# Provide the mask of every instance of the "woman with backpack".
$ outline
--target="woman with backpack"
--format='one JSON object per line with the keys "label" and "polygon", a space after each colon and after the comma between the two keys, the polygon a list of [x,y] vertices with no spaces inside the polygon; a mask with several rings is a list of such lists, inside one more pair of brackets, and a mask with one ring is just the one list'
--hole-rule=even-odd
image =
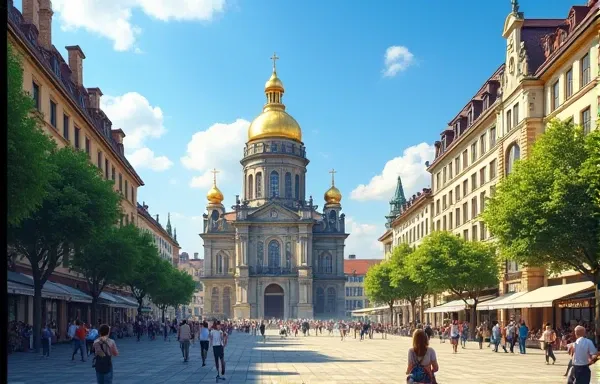
{"label": "woman with backpack", "polygon": [[100,384],[112,384],[113,374],[112,357],[117,356],[119,353],[115,341],[109,338],[110,328],[108,325],[104,324],[99,327],[99,337],[94,341],[93,348],[95,356],[94,358],[93,365],[96,371],[97,383]]}
{"label": "woman with backpack", "polygon": [[422,383],[427,384],[435,384],[436,381],[434,373],[438,371],[439,367],[436,356],[435,351],[428,346],[428,338],[423,329],[416,329],[413,334],[413,347],[409,349],[408,355],[407,378],[407,383],[412,384]]}

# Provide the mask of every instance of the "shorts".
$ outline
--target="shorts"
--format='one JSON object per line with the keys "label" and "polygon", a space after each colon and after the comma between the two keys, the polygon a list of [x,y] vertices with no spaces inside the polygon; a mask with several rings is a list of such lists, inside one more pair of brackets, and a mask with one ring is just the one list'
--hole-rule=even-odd
{"label": "shorts", "polygon": [[216,358],[224,358],[224,350],[223,346],[213,346],[213,351],[215,359]]}
{"label": "shorts", "polygon": [[203,350],[208,351],[209,347],[209,341],[207,340],[201,340],[200,343],[201,350]]}

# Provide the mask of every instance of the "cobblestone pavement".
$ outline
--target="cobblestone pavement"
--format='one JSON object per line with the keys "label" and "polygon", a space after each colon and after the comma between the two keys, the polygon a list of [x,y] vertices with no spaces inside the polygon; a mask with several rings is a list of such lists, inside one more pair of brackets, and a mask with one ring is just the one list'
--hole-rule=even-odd
{"label": "cobblestone pavement", "polygon": [[[404,383],[407,353],[410,343],[409,338],[391,336],[385,340],[378,338],[361,342],[351,337],[343,342],[337,337],[316,336],[280,339],[274,332],[270,332],[265,343],[250,335],[234,332],[225,353],[227,364],[227,380],[219,383],[303,383],[307,384],[326,383]],[[440,344],[438,340],[433,340],[431,346],[436,350],[440,367],[438,378],[440,384],[488,384],[512,382],[541,384],[566,382],[563,377],[568,361],[565,352],[558,352],[556,365],[545,365],[543,353],[539,350],[528,350],[528,355],[497,353],[485,348],[481,351],[473,342],[453,356],[449,343]],[[153,383],[215,383],[216,372],[211,350],[207,366],[201,368],[199,342],[191,346],[189,363],[184,363],[177,343],[173,338],[171,342],[144,340],[138,343],[132,338],[117,340],[121,355],[114,359],[114,384]],[[78,360],[71,361],[70,346],[66,345],[53,346],[50,358],[46,359],[31,353],[19,353],[8,356],[8,384],[68,383],[95,383],[95,373],[89,358],[85,363]],[[594,367],[592,383],[599,383],[600,372]]]}

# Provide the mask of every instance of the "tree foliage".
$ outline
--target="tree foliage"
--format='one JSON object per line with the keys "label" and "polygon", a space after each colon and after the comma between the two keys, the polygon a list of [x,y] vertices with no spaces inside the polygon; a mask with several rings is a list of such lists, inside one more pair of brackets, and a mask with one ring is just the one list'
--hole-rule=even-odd
{"label": "tree foliage", "polygon": [[584,136],[582,129],[569,122],[554,120],[548,124],[546,131],[537,141],[528,158],[517,162],[513,172],[498,186],[495,196],[488,201],[483,217],[491,232],[496,238],[503,256],[525,265],[549,267],[553,272],[572,268],[584,274],[593,281],[600,282],[600,259],[599,255],[600,223],[600,131],[596,130]]}
{"label": "tree foliage", "polygon": [[29,217],[21,221],[19,225],[8,228],[8,245],[13,254],[27,259],[30,263],[34,286],[34,337],[36,348],[39,348],[39,337],[41,330],[41,291],[46,281],[64,257],[69,255],[71,250],[76,249],[100,230],[115,224],[120,214],[119,197],[113,190],[112,182],[107,181],[102,178],[98,169],[89,162],[86,154],[67,147],[50,153],[49,159],[55,168],[60,170],[57,177],[52,180],[47,188],[47,193],[40,207]]}
{"label": "tree foliage", "polygon": [[389,261],[385,261],[381,263],[370,267],[366,275],[364,284],[366,293],[370,301],[376,303],[384,303],[390,307],[390,319],[393,323],[393,305],[395,300],[399,298],[400,291],[392,283],[394,272],[393,264]]}
{"label": "tree foliage", "polygon": [[49,154],[55,147],[55,143],[39,128],[42,123],[39,114],[34,108],[34,104],[31,96],[23,90],[23,72],[21,61],[9,43],[7,49],[7,137],[7,225],[17,225],[40,207],[48,191],[50,181],[56,177],[56,168],[49,159]]}
{"label": "tree foliage", "polygon": [[[410,255],[414,253],[414,249],[407,244],[404,243],[397,246],[393,249],[391,254],[392,274],[391,284],[395,289],[398,296],[397,299],[407,300],[411,305],[413,316],[416,316],[416,301],[424,295],[430,293],[426,284],[422,282],[418,282],[411,276],[409,271],[407,261]],[[415,317],[412,321],[416,321]]]}
{"label": "tree foliage", "polygon": [[150,295],[152,302],[158,306],[162,312],[162,319],[164,323],[164,311],[169,307],[177,307],[180,305],[186,305],[190,303],[192,299],[194,291],[196,290],[196,283],[189,274],[171,267],[165,270],[163,285],[161,285],[160,290],[157,290]]}

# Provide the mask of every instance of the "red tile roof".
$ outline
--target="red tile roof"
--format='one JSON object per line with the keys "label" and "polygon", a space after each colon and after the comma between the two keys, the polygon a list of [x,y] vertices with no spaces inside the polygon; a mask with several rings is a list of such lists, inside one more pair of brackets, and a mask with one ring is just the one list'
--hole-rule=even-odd
{"label": "red tile roof", "polygon": [[379,263],[383,261],[382,259],[344,259],[344,273],[348,275],[356,274],[357,275],[366,275],[367,271],[370,267]]}

